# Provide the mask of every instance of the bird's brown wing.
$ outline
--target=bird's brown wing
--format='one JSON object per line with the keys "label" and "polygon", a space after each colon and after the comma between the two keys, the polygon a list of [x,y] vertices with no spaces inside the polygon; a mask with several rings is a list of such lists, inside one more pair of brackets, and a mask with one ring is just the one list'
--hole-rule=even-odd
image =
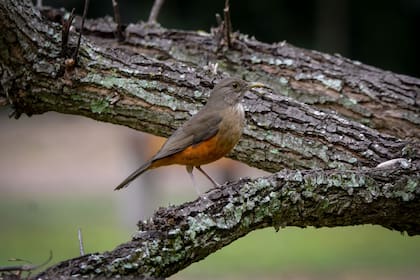
{"label": "bird's brown wing", "polygon": [[152,159],[153,161],[167,157],[179,152],[193,145],[197,144],[210,138],[215,135],[219,129],[219,125],[222,119],[221,115],[216,112],[207,112],[203,111],[198,114],[194,115],[190,120],[185,123],[173,133],[173,135],[169,138],[167,140],[159,151]]}

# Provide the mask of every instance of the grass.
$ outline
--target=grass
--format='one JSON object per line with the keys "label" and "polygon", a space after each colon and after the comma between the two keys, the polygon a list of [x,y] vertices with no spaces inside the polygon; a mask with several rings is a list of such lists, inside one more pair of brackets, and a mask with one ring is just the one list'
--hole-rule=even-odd
{"label": "grass", "polygon": [[310,274],[340,273],[344,271],[366,271],[375,272],[380,271],[384,273],[390,272],[394,273],[418,269],[420,262],[420,237],[409,237],[375,226],[359,226],[330,229],[319,229],[309,228],[305,229],[291,228],[281,230],[277,233],[272,229],[266,229],[253,232],[205,259],[205,261],[195,264],[183,271],[179,274],[193,277],[201,275],[210,275],[214,277],[221,277],[222,275],[239,273],[243,275],[279,274],[299,272],[306,272]]}
{"label": "grass", "polygon": [[[309,273],[329,273],[360,270],[373,272],[419,271],[420,259],[420,237],[410,237],[375,226],[354,227],[323,229],[307,228],[309,229],[289,228],[283,229],[276,233],[272,228],[256,231],[211,255],[203,261],[194,264],[176,275],[174,279],[193,279],[204,276],[217,278],[228,275],[236,276],[288,273],[305,271]],[[116,206],[111,197],[48,197],[24,198],[0,197],[0,266],[11,265],[8,258],[21,258],[36,263],[42,263],[48,257],[50,248],[54,256],[52,263],[79,255],[79,248],[76,229],[82,228],[86,252],[93,252],[111,250],[120,243],[128,241],[132,233],[121,225],[116,214]]]}
{"label": "grass", "polygon": [[0,204],[0,218],[1,222],[0,235],[0,266],[11,265],[7,260],[11,258],[19,258],[31,261],[33,263],[41,263],[48,258],[50,249],[53,253],[53,263],[79,255],[79,246],[77,234],[78,227],[82,229],[86,252],[92,252],[110,250],[120,243],[129,240],[130,234],[119,225],[115,212],[115,207],[110,198],[78,198],[74,197],[66,198],[59,198],[1,199]]}

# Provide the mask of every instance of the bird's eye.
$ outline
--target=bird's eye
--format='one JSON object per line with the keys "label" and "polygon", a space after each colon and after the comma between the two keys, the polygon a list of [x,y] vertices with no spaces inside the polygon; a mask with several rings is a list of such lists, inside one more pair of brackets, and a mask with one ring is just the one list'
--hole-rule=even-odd
{"label": "bird's eye", "polygon": [[235,90],[236,89],[238,88],[238,84],[237,83],[233,83],[232,86]]}

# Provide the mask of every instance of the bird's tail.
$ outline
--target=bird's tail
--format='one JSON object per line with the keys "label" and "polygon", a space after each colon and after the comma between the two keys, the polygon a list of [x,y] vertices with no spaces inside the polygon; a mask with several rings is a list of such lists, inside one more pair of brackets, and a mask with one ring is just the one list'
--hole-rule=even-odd
{"label": "bird's tail", "polygon": [[113,190],[118,190],[126,187],[134,180],[143,173],[148,170],[151,165],[151,163],[152,162],[148,161],[140,167],[130,175],[121,183]]}

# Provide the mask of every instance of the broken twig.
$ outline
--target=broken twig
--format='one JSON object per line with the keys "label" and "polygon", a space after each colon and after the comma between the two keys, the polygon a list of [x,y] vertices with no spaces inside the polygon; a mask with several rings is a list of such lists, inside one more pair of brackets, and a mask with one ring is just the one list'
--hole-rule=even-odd
{"label": "broken twig", "polygon": [[89,0],[85,0],[84,10],[82,18],[81,26],[80,29],[79,36],[76,48],[74,53],[72,57],[75,63],[76,65],[77,63],[77,59],[79,51],[81,40],[82,35],[84,26],[85,19],[87,15],[87,12],[89,4]]}
{"label": "broken twig", "polygon": [[28,263],[21,265],[8,266],[0,267],[0,272],[4,272],[19,271],[17,272],[26,271],[32,271],[37,269],[47,264],[52,260],[53,256],[53,254],[51,250],[50,250],[48,259],[42,263],[37,265],[30,264],[28,261],[20,259],[12,259],[9,261],[24,261]]}
{"label": "broken twig", "polygon": [[79,246],[80,256],[84,256],[85,254],[83,240],[82,231],[81,233],[81,228],[78,229],[78,234]]}
{"label": "broken twig", "polygon": [[112,0],[113,7],[114,13],[114,19],[117,25],[116,31],[117,37],[120,42],[124,40],[124,35],[122,31],[122,25],[120,13],[119,8],[119,4],[118,0]]}
{"label": "broken twig", "polygon": [[148,23],[155,23],[157,22],[157,18],[161,9],[162,6],[164,2],[164,0],[155,0],[155,1],[152,8],[149,16]]}
{"label": "broken twig", "polygon": [[225,40],[228,47],[229,48],[231,48],[232,45],[231,40],[231,32],[232,28],[230,16],[230,11],[229,0],[226,0],[225,2],[224,15],[224,30]]}
{"label": "broken twig", "polygon": [[66,56],[67,48],[68,45],[70,28],[74,19],[74,13],[75,9],[73,8],[68,19],[63,21],[62,28],[62,39],[61,54],[64,58]]}

